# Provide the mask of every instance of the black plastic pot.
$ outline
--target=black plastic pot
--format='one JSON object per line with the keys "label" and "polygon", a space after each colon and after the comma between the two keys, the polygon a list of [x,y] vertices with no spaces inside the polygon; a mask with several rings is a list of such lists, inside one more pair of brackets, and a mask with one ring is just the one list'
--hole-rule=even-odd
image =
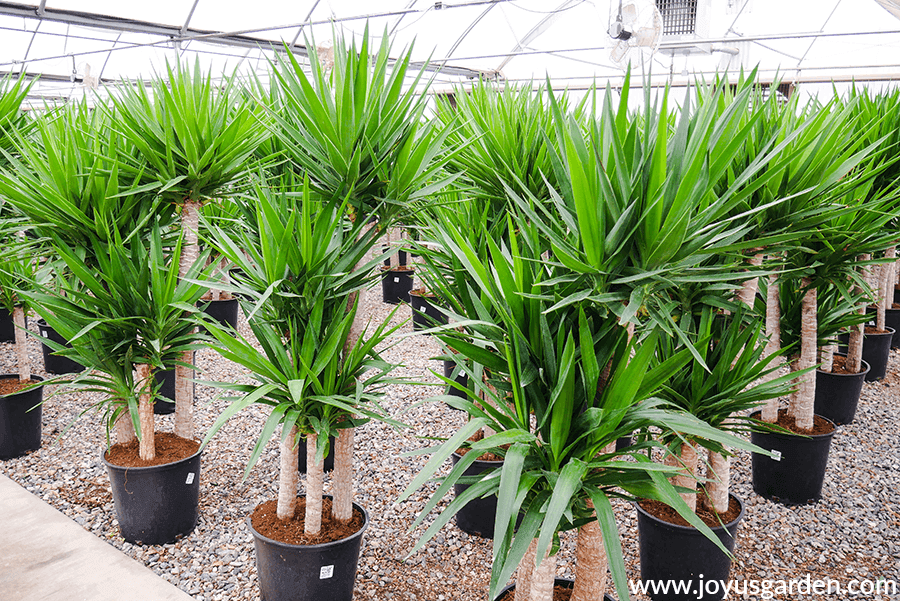
{"label": "black plastic pot", "polygon": [[369,517],[363,508],[354,503],[353,507],[363,513],[364,523],[359,531],[348,537],[333,542],[314,545],[293,545],[273,540],[257,532],[248,517],[247,523],[254,538],[261,601],[348,601],[352,599],[361,544],[363,535],[369,524]]}
{"label": "black plastic pot", "polygon": [[[398,265],[403,266],[407,265],[407,252],[403,250],[399,250],[397,254],[398,260]],[[383,262],[385,267],[391,267],[391,257],[387,257]],[[382,244],[382,253],[386,253],[390,250],[390,246],[386,244]]]}
{"label": "black plastic pot", "polygon": [[[823,486],[830,446],[834,431],[830,433],[810,436],[764,432],[751,432],[751,442],[764,449],[778,451],[781,455],[779,460],[752,452],[752,483],[754,491],[763,497],[785,505],[813,504],[820,499]],[[759,411],[750,416],[758,419]]]}
{"label": "black plastic pot", "polygon": [[[15,342],[15,327],[13,317],[11,313],[7,309],[0,307],[0,342]],[[27,323],[27,315],[26,317],[26,325]]]}
{"label": "black plastic pot", "polygon": [[[298,465],[300,473],[306,473],[307,469],[307,449],[306,438],[304,437],[298,446]],[[334,467],[335,449],[335,437],[331,436],[329,439],[329,452],[324,459],[324,471],[326,472],[333,471]]]}
{"label": "black plastic pot", "polygon": [[[453,361],[443,360],[443,368],[444,376],[449,379],[452,378],[456,363]],[[461,371],[454,379],[461,387],[468,387],[468,375]],[[448,385],[445,394],[462,398],[466,398],[465,393],[453,387]]]}
{"label": "black plastic pot", "polygon": [[[42,352],[44,361],[45,369],[48,373],[56,374],[79,373],[84,370],[84,366],[77,362],[67,357],[63,357],[55,354],[51,348],[42,342]],[[70,348],[68,341],[59,334],[42,319],[37,322],[40,335],[42,338],[46,338],[52,341]]]}
{"label": "black plastic pot", "polygon": [[830,420],[838,425],[851,423],[854,419],[865,378],[870,368],[867,362],[862,361],[863,371],[857,374],[846,374],[834,373],[817,370],[814,412]]}
{"label": "black plastic pot", "polygon": [[222,326],[237,330],[239,301],[236,297],[231,299],[204,301],[198,303],[199,308],[206,314],[219,322]]}
{"label": "black plastic pot", "polygon": [[[20,456],[30,451],[39,449],[41,445],[43,387],[39,386],[29,390],[15,393],[0,397],[0,459],[8,459]],[[0,379],[18,379],[18,374],[2,374]],[[33,380],[42,381],[42,377],[31,375]]]}
{"label": "black plastic pot", "polygon": [[894,329],[894,334],[891,341],[891,348],[900,348],[900,309],[886,309],[885,316],[885,323],[886,327]]}
{"label": "black plastic pot", "polygon": [[152,545],[171,543],[191,533],[198,522],[199,514],[198,508],[201,460],[201,451],[185,459],[168,464],[145,467],[124,467],[111,464],[106,459],[104,450],[100,456],[110,478],[114,503],[122,537],[127,541],[135,544]]}
{"label": "black plastic pot", "polygon": [[[554,586],[558,586],[569,589],[574,588],[574,580],[561,578],[554,578]],[[514,591],[516,587],[516,583],[515,582],[502,589],[498,596],[494,600],[499,601],[507,592]],[[604,594],[604,601],[616,601],[615,598],[608,594]]]}
{"label": "black plastic pot", "polygon": [[382,284],[383,302],[390,304],[397,304],[410,301],[410,291],[412,290],[413,278],[413,270],[391,270],[382,268],[383,277]]}
{"label": "black plastic pot", "polygon": [[[175,412],[175,369],[173,369],[154,372],[154,378],[160,385],[154,405],[154,414],[159,415],[166,415]],[[196,358],[194,352],[192,363]],[[196,388],[196,383],[193,387]]]}
{"label": "black plastic pot", "polygon": [[[638,525],[641,577],[646,582],[690,582],[690,592],[670,591],[666,593],[649,591],[649,596],[655,601],[694,601],[699,598],[717,601],[725,596],[724,582],[728,580],[732,560],[696,528],[669,523],[654,516],[635,504],[638,514]],[[740,504],[740,514],[726,525],[710,528],[727,549],[733,553],[738,525],[744,515],[744,504],[738,497],[731,495]]]}
{"label": "black plastic pot", "polygon": [[419,331],[446,324],[447,322],[447,316],[438,309],[437,305],[432,302],[433,296],[430,297],[416,291],[411,291],[409,295],[412,312],[413,331]]}
{"label": "black plastic pot", "polygon": [[[488,539],[492,539],[494,534],[494,527],[498,499],[494,494],[486,497],[473,499],[460,509],[455,516],[456,525],[466,533]],[[476,476],[493,469],[502,467],[503,461],[485,461],[477,460],[464,471],[463,476]],[[470,485],[454,484],[455,496],[461,495]],[[454,465],[461,459],[461,455],[454,452],[451,457]]]}
{"label": "black plastic pot", "polygon": [[870,365],[870,369],[865,377],[865,381],[869,382],[883,379],[886,373],[887,364],[889,359],[891,344],[895,331],[893,328],[886,327],[887,333],[866,333],[864,336],[862,359]]}

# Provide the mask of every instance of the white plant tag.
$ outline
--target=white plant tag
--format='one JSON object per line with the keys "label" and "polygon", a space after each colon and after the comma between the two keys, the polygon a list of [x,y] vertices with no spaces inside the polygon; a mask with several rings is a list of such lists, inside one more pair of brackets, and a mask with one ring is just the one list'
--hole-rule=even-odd
{"label": "white plant tag", "polygon": [[399,283],[400,282],[400,278],[398,277],[394,277],[394,281],[395,283]]}
{"label": "white plant tag", "polygon": [[193,483],[195,475],[195,473],[191,472],[187,475],[186,481],[186,485],[189,485]]}
{"label": "white plant tag", "polygon": [[49,338],[49,332],[45,331],[43,333],[42,331],[42,336],[46,338]]}
{"label": "white plant tag", "polygon": [[782,458],[782,456],[781,452],[777,450],[773,450],[772,453],[772,459],[776,461],[780,462]]}
{"label": "white plant tag", "polygon": [[334,565],[330,565],[326,566],[322,566],[320,569],[320,579],[328,579],[333,577],[334,569]]}

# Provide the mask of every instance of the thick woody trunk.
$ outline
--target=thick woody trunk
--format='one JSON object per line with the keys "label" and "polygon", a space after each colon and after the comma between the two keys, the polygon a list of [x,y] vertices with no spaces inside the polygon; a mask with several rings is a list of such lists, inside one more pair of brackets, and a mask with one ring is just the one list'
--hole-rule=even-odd
{"label": "thick woody trunk", "polygon": [[[861,364],[862,349],[864,338],[864,324],[859,324],[851,327],[848,344],[848,354],[845,367],[853,373],[859,373],[862,369]],[[869,282],[870,270],[868,267],[862,267],[861,270],[864,281]],[[864,314],[866,310],[866,303],[861,303],[857,313]],[[867,261],[872,257],[868,254],[865,254],[860,257],[862,261]],[[860,292],[859,288],[856,288],[856,293]]]}
{"label": "thick woody trunk", "polygon": [[836,350],[836,346],[834,343],[830,343],[821,347],[819,354],[819,362],[821,365],[820,369],[827,372],[831,372],[833,369],[834,354]]}
{"label": "thick woody trunk", "polygon": [[335,441],[335,455],[333,479],[333,506],[332,511],[335,519],[342,523],[349,522],[352,517],[353,479],[353,457],[355,433],[355,428],[342,428]]}
{"label": "thick woody trunk", "polygon": [[553,601],[553,592],[556,570],[557,557],[554,555],[548,555],[543,558],[540,564],[534,568],[532,576],[530,601]]}
{"label": "thick woody trunk", "polygon": [[136,364],[137,380],[136,384],[140,391],[139,402],[139,422],[141,435],[139,441],[139,455],[142,460],[155,460],[155,429],[153,404],[151,396],[152,387],[150,380],[152,367],[148,364]]}
{"label": "thick woody trunk", "polygon": [[533,539],[530,544],[517,569],[515,581],[516,581],[516,593],[514,597],[515,601],[529,601],[536,558],[537,539]]}
{"label": "thick woody trunk", "polygon": [[[189,440],[194,439],[193,408],[193,384],[190,380],[193,375],[193,370],[178,364],[175,368],[175,398],[174,431],[176,435]],[[182,205],[181,223],[183,238],[179,267],[179,277],[184,278],[190,268],[196,261],[199,255],[198,235],[200,202],[192,200],[186,200]],[[182,362],[189,365],[193,363],[193,352],[185,351],[180,358]]]}
{"label": "thick woody trunk", "polygon": [[285,520],[293,518],[296,510],[298,483],[299,478],[298,455],[296,444],[299,430],[295,424],[290,430],[287,436],[283,438],[280,444],[280,459],[277,510],[276,514],[278,519]]}
{"label": "thick woody trunk", "polygon": [[[758,276],[744,281],[742,287],[738,293],[738,301],[750,307],[753,306],[758,287]],[[764,253],[757,253],[748,259],[749,265],[754,268],[759,267],[762,263],[764,257]]]}
{"label": "thick woody trunk", "polygon": [[[799,358],[796,364],[797,370],[802,370],[813,367],[816,361],[817,323],[817,290],[810,286],[811,282],[808,278],[802,278],[801,283],[802,288],[806,290],[803,299],[801,309],[801,346]],[[791,413],[795,419],[797,427],[804,430],[811,430],[813,426],[815,389],[816,381],[814,370],[800,376],[799,382],[800,386],[794,402],[791,406]]]}
{"label": "thick woody trunk", "polygon": [[24,382],[31,380],[31,373],[30,362],[28,356],[27,335],[25,330],[26,324],[25,311],[22,306],[15,306],[13,313],[13,319],[15,327],[15,340],[17,355],[18,369],[19,379]]}
{"label": "thick woody trunk", "polygon": [[885,330],[886,306],[885,281],[888,275],[886,265],[878,265],[873,270],[873,274],[875,281],[874,287],[876,292],[875,306],[876,308],[876,328],[880,330]]}
{"label": "thick woody trunk", "polygon": [[[579,528],[576,546],[576,573],[574,589],[572,594],[571,601],[594,601],[603,598],[607,587],[607,580],[608,560],[605,549],[602,532],[598,522],[595,520]],[[592,502],[588,500],[588,506],[593,508]]]}
{"label": "thick woody trunk", "polygon": [[723,513],[727,512],[729,505],[730,471],[730,457],[725,455],[709,451],[709,457],[708,482],[706,487],[710,502],[717,513]]}
{"label": "thick woody trunk", "polygon": [[[764,351],[764,356],[767,357],[781,350],[780,309],[778,274],[771,274],[769,278],[767,293],[765,327],[765,332],[768,339]],[[766,422],[773,423],[777,421],[779,405],[779,398],[768,399],[761,412],[761,419]],[[781,359],[777,357],[772,367],[781,364]],[[771,379],[775,377],[774,373],[767,377]]]}
{"label": "thick woody trunk", "polygon": [[320,460],[316,461],[316,451],[318,437],[316,433],[309,433],[307,437],[307,467],[306,490],[305,525],[304,530],[306,535],[314,535],[320,533],[322,521],[323,505],[324,457]]}
{"label": "thick woody trunk", "polygon": [[[671,478],[671,481],[674,486],[687,488],[691,490],[696,491],[697,479],[698,455],[695,448],[689,443],[683,443],[680,448],[677,454],[671,454],[666,457],[665,464],[682,468],[679,474]],[[697,506],[697,492],[681,492],[680,495],[687,504],[691,510],[696,512]]]}
{"label": "thick woody trunk", "polygon": [[895,278],[893,259],[896,257],[896,247],[889,247],[885,252],[885,257],[892,260],[892,261],[881,266],[880,291],[880,296],[878,306],[878,328],[883,330],[886,326],[885,319],[886,310],[891,307],[893,300],[893,282]]}
{"label": "thick woody trunk", "polygon": [[125,444],[132,442],[136,439],[136,435],[130,413],[126,407],[116,420],[114,425],[115,439],[116,443]]}

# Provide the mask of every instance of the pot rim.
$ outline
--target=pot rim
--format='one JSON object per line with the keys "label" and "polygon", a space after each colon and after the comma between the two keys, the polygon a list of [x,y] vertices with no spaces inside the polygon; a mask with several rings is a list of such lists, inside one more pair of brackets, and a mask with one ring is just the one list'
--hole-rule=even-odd
{"label": "pot rim", "polygon": [[395,268],[390,268],[392,267],[382,265],[380,268],[381,271],[385,273],[391,272],[392,273],[412,273],[416,270],[414,268],[407,265],[402,265]]}
{"label": "pot rim", "polygon": [[[753,431],[754,434],[765,435],[777,437],[784,439],[792,440],[800,438],[800,439],[821,440],[825,438],[833,437],[839,427],[834,421],[817,413],[813,414],[823,419],[832,425],[833,430],[831,432],[820,434],[812,434],[804,435],[793,433],[787,434],[780,432],[765,432]],[[757,416],[761,415],[761,411],[755,411],[748,416],[752,419],[759,419]]]}
{"label": "pot rim", "polygon": [[[503,465],[504,461],[502,460],[484,460],[476,459],[472,465],[482,464],[483,467],[498,467]],[[457,461],[461,459],[463,455],[459,454],[455,451],[452,451],[452,456],[456,457]]]}
{"label": "pot rim", "polygon": [[884,333],[868,333],[868,334],[864,332],[864,336],[877,337],[881,337],[892,336],[897,331],[891,327],[886,325],[884,329],[889,331]]}
{"label": "pot rim", "polygon": [[161,471],[167,468],[174,468],[203,454],[203,447],[201,446],[196,453],[188,457],[172,462],[164,464],[149,466],[144,466],[126,467],[111,463],[105,459],[105,455],[109,447],[101,449],[100,459],[105,466],[115,470],[124,472],[131,471],[143,472],[156,470]]}
{"label": "pot rim", "polygon": [[[643,509],[638,502],[632,502],[638,512],[652,519],[656,522],[664,526],[672,529],[678,531],[692,532],[699,533],[699,530],[692,526],[685,526],[678,524],[674,524],[657,517]],[[746,505],[741,497],[729,491],[729,497],[735,499],[739,503],[740,509],[738,516],[731,521],[723,525],[710,526],[710,529],[715,533],[721,532],[738,523],[743,519],[746,511]]]}
{"label": "pot rim", "polygon": [[[865,364],[865,370],[854,374],[847,374],[835,373],[822,370],[818,368],[816,370],[817,373],[821,373],[837,377],[854,377],[865,376],[871,369],[871,365],[866,361],[861,359],[861,364]],[[845,353],[839,353],[835,352],[834,355],[839,356],[845,357],[848,355]]]}
{"label": "pot rim", "polygon": [[[245,521],[253,536],[267,543],[272,545],[289,549],[321,550],[340,545],[356,537],[361,537],[367,529],[371,520],[368,513],[362,506],[355,502],[352,502],[352,506],[359,509],[362,513],[365,521],[359,531],[338,540],[310,545],[299,545],[278,541],[265,536],[260,533],[253,528],[251,516],[246,516]],[[333,498],[333,495],[323,494],[323,498]],[[305,493],[297,496],[305,498]]]}
{"label": "pot rim", "polygon": [[[38,389],[43,385],[39,383],[46,381],[43,377],[38,375],[32,374],[29,379],[38,381],[39,385],[32,385],[32,387],[26,390],[19,391],[4,395],[0,395],[0,399],[7,399],[15,397],[22,394],[27,394]],[[0,380],[13,379],[19,379],[19,374],[0,374]]]}

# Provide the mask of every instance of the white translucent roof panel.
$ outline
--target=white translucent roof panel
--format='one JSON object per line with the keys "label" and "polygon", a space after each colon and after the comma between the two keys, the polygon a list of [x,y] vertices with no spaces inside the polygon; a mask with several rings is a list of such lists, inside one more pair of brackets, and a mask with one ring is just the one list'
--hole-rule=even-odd
{"label": "white translucent roof panel", "polygon": [[156,23],[181,26],[185,21],[189,13],[193,0],[153,0],[149,1],[97,0],[47,0],[46,8],[90,13]]}

